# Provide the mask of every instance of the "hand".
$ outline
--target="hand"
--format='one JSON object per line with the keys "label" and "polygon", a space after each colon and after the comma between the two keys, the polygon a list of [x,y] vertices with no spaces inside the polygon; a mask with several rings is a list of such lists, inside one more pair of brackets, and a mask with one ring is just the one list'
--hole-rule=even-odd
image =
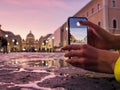
{"label": "hand", "polygon": [[65,53],[65,57],[70,57],[72,58],[65,61],[72,65],[76,67],[82,68],[87,70],[99,72],[109,73],[113,73],[114,66],[116,61],[119,56],[119,54],[118,53],[114,53],[110,51],[105,50],[101,50],[93,47],[89,45],[69,45],[64,47],[61,49],[66,50],[70,50],[69,52]]}
{"label": "hand", "polygon": [[88,43],[93,46],[97,48],[104,49],[113,49],[113,46],[114,42],[113,44],[115,36],[112,34],[108,32],[102,28],[93,23],[89,21],[84,22],[80,21],[80,24],[88,26]]}

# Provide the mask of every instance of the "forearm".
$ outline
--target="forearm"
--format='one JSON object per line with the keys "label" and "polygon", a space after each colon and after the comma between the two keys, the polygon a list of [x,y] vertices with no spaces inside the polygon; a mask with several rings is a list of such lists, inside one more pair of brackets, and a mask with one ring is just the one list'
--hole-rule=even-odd
{"label": "forearm", "polygon": [[99,49],[98,60],[99,61],[101,62],[98,62],[102,64],[99,64],[103,66],[101,67],[102,66],[98,67],[102,69],[100,70],[104,69],[106,73],[114,73],[114,69],[115,63],[118,57],[119,57],[119,53],[114,52],[107,50],[103,50]]}

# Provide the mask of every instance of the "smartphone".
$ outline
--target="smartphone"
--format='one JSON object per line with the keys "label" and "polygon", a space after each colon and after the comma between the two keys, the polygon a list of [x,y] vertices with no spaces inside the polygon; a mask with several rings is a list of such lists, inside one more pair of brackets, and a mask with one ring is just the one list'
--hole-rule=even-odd
{"label": "smartphone", "polygon": [[85,26],[81,25],[79,21],[87,21],[87,18],[85,17],[69,17],[68,20],[68,43],[69,45],[74,44],[87,44],[88,42],[87,36],[88,34],[88,30],[87,26]]}

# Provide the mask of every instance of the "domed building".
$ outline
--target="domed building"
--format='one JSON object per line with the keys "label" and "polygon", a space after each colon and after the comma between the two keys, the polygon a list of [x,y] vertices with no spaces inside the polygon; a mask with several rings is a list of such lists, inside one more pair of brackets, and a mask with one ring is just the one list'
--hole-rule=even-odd
{"label": "domed building", "polygon": [[35,38],[31,31],[30,31],[28,35],[26,36],[26,40],[23,40],[23,45],[22,43],[23,47],[23,51],[34,52],[34,51],[38,51],[39,49],[38,44],[38,40],[35,40]]}

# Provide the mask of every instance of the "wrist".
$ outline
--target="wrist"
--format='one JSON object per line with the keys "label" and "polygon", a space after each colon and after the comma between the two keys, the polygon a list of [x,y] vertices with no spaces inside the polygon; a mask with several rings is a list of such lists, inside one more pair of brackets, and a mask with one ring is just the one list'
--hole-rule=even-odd
{"label": "wrist", "polygon": [[[104,69],[106,73],[110,73],[113,74],[114,73],[114,69],[116,61],[119,56],[119,53],[113,52],[114,51],[104,50],[99,50],[99,59],[98,57],[99,61],[100,61],[102,62],[100,63],[106,65],[102,67],[106,68]],[[106,64],[104,64],[104,63],[105,63]]]}

